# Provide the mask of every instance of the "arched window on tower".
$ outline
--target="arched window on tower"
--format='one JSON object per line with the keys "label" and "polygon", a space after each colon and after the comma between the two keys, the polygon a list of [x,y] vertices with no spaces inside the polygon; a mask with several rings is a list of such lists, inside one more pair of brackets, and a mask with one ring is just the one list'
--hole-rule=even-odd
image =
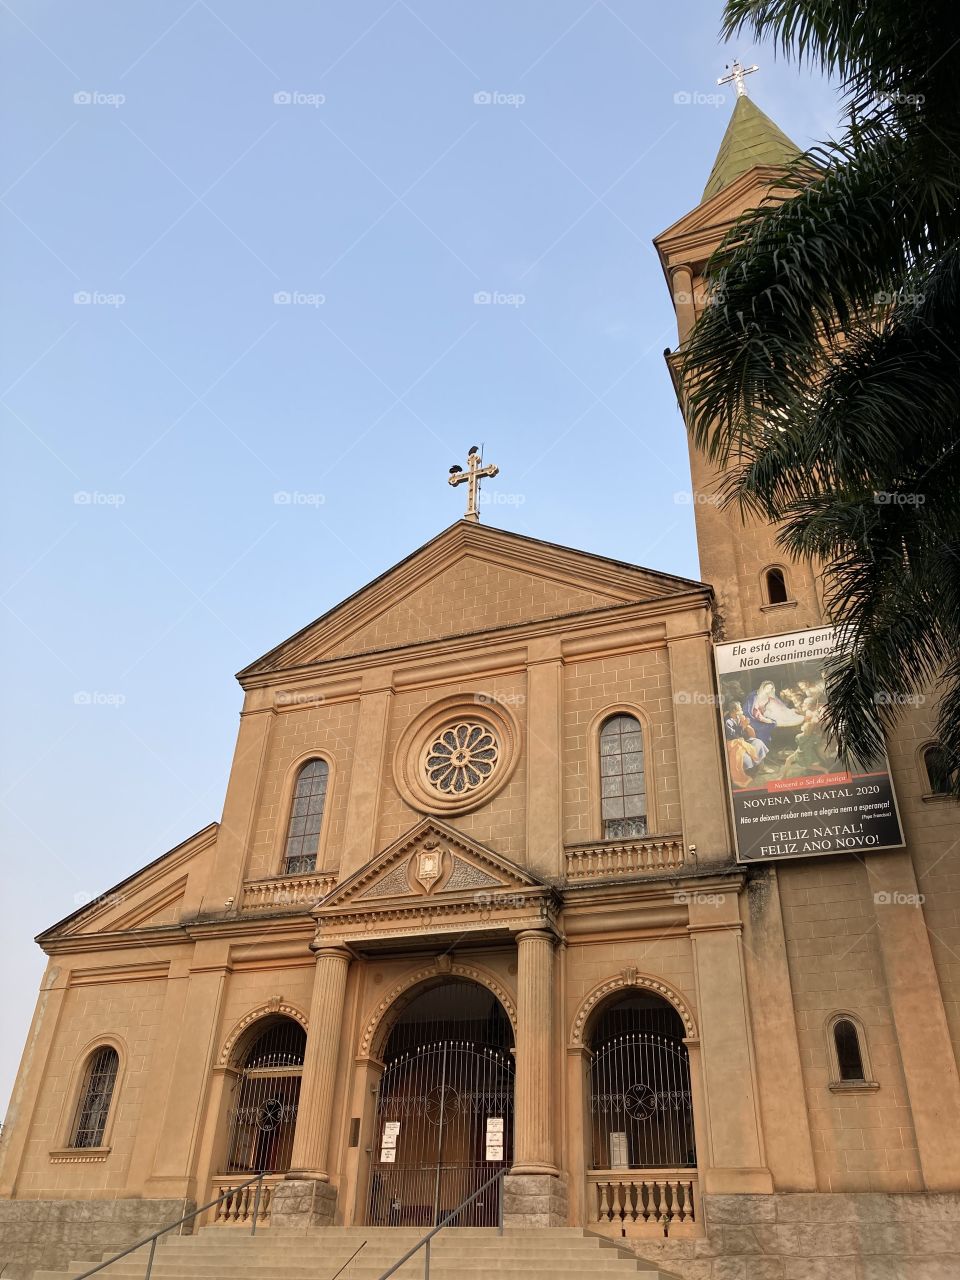
{"label": "arched window on tower", "polygon": [[604,839],[638,838],[648,833],[643,734],[640,722],[630,714],[616,714],[603,724],[599,738],[602,835]]}
{"label": "arched window on tower", "polygon": [[952,790],[952,779],[946,756],[941,747],[932,743],[923,750],[923,761],[926,772],[930,795],[949,795]]}
{"label": "arched window on tower", "polygon": [[91,1054],[84,1076],[69,1145],[74,1148],[94,1148],[102,1145],[119,1066],[118,1052],[110,1046],[101,1046]]}
{"label": "arched window on tower", "polygon": [[833,1024],[833,1035],[837,1061],[839,1082],[861,1082],[866,1080],[864,1069],[863,1057],[858,1030],[853,1021],[847,1018],[840,1018]]}
{"label": "arched window on tower", "polygon": [[324,759],[315,759],[307,762],[299,772],[294,789],[285,847],[284,874],[304,874],[315,870],[317,861],[330,768]]}
{"label": "arched window on tower", "polygon": [[779,567],[775,566],[766,570],[764,576],[766,603],[771,604],[782,604],[789,602],[789,597],[784,570]]}

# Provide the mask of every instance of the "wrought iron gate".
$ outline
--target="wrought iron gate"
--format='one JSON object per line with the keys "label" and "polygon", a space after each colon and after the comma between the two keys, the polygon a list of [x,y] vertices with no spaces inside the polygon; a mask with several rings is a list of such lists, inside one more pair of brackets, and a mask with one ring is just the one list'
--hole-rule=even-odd
{"label": "wrought iron gate", "polygon": [[[404,1053],[387,1066],[379,1086],[369,1192],[368,1225],[433,1226],[512,1159],[514,1071],[512,1056],[504,1050],[462,1041],[446,1041]],[[498,1221],[500,1183],[472,1203],[453,1226],[494,1226]]]}
{"label": "wrought iron gate", "polygon": [[680,1169],[696,1167],[688,1051],[684,1043],[666,1036],[637,1032],[612,1038],[597,1049],[590,1070],[593,1141],[593,1169],[634,1168]]}
{"label": "wrought iron gate", "polygon": [[305,1033],[298,1024],[286,1019],[269,1027],[252,1044],[235,1085],[234,1102],[229,1113],[228,1156],[226,1172],[284,1172],[289,1169],[298,1107],[305,1046]]}

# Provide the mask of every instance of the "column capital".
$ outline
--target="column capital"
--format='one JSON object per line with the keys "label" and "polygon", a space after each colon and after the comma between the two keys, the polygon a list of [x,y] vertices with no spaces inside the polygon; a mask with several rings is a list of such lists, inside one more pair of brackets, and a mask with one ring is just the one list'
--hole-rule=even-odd
{"label": "column capital", "polygon": [[515,939],[518,944],[522,941],[548,941],[554,945],[558,940],[558,935],[548,928],[543,928],[526,928],[519,931],[515,934]]}
{"label": "column capital", "polygon": [[345,944],[329,942],[315,939],[309,946],[318,961],[323,958],[333,958],[345,960],[348,964],[354,957],[353,952]]}

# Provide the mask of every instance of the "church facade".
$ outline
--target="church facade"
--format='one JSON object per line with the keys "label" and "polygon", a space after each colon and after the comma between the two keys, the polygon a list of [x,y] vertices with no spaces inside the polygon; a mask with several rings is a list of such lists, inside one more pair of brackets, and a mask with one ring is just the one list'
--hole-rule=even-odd
{"label": "church facade", "polygon": [[[743,864],[736,857],[713,647],[822,625],[816,569],[783,561],[770,528],[744,525],[715,501],[716,477],[697,454],[690,457],[703,583],[481,526],[474,512],[239,674],[245,700],[222,818],[38,938],[49,959],[4,1133],[0,1171],[0,1260],[14,1277],[127,1241],[239,1186],[206,1217],[227,1232],[259,1214],[265,1227],[319,1224],[426,1227],[471,1195],[471,1225],[582,1226],[610,1236],[688,1277],[855,1275],[864,1255],[911,1256],[917,1277],[960,1256],[954,1233],[960,1204],[960,897],[957,805],[936,789],[925,707],[910,709],[888,751],[904,834],[903,847]],[[773,186],[790,144],[748,99],[740,99],[701,205],[656,240],[683,341],[704,301],[702,268],[730,220]],[[261,1198],[240,1185],[264,1172]]]}

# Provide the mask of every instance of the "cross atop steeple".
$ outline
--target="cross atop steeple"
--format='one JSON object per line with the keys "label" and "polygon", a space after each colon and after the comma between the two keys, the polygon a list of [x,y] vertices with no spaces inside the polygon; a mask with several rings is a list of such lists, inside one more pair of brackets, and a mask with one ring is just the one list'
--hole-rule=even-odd
{"label": "cross atop steeple", "polygon": [[733,83],[738,97],[748,96],[745,81],[745,76],[758,71],[759,67],[755,64],[745,68],[739,60],[735,59],[732,64],[727,64],[727,74],[717,80],[718,86]]}
{"label": "cross atop steeple", "polygon": [[468,498],[465,519],[474,522],[479,522],[478,502],[481,477],[495,477],[499,472],[499,468],[493,464],[483,466],[477,445],[469,449],[466,472],[456,463],[450,469],[448,484],[455,486],[465,482],[468,486]]}

